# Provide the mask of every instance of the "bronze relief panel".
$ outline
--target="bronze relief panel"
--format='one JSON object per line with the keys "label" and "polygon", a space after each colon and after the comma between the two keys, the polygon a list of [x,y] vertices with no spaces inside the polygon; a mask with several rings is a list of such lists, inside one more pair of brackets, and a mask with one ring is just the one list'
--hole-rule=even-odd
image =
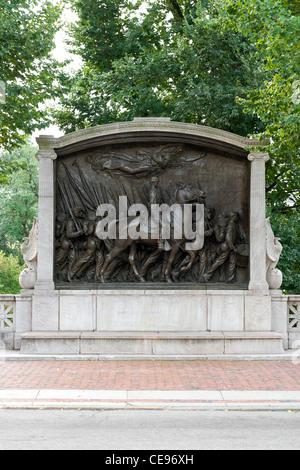
{"label": "bronze relief panel", "polygon": [[[248,258],[249,236],[249,163],[244,156],[239,156],[188,143],[158,141],[153,142],[134,142],[125,144],[107,145],[58,157],[56,164],[56,216],[55,239],[55,280],[57,287],[76,288],[93,288],[113,285],[120,288],[129,284],[161,288],[168,287],[180,288],[184,286],[200,288],[210,286],[214,288],[240,288],[246,286],[249,279]],[[101,204],[110,204],[116,208],[116,223],[118,227],[120,196],[126,196],[128,207],[139,203],[149,208],[151,204],[188,205],[204,204],[204,245],[198,250],[186,250],[185,245],[186,238],[174,238],[172,219],[170,237],[162,237],[161,219],[157,220],[158,238],[141,239],[120,238],[118,230],[116,239],[101,239],[97,230],[98,223],[104,217],[97,211]],[[135,217],[128,217],[129,224]]]}

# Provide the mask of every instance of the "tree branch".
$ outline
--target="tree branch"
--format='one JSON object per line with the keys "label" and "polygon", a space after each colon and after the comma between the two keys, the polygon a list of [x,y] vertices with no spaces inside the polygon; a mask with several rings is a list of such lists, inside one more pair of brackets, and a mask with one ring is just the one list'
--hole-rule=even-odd
{"label": "tree branch", "polygon": [[181,21],[184,19],[184,16],[180,7],[177,1],[178,0],[167,0],[167,4],[168,4],[171,11],[175,19]]}
{"label": "tree branch", "polygon": [[277,208],[271,211],[274,212],[280,212],[281,214],[285,214],[292,210],[297,209],[300,207],[300,204],[295,204],[292,206],[286,206],[281,208]]}
{"label": "tree branch", "polygon": [[269,192],[271,190],[277,185],[278,181],[278,180],[284,172],[282,173],[280,173],[274,176],[274,178],[273,182],[269,184],[266,188],[266,192]]}

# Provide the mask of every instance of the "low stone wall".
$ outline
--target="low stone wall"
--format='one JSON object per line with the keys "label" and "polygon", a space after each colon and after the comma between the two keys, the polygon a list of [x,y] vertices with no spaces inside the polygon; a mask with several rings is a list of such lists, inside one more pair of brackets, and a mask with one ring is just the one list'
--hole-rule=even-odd
{"label": "low stone wall", "polygon": [[15,328],[16,304],[16,300],[14,295],[1,295],[0,298],[0,351],[4,349],[13,348],[14,344]]}
{"label": "low stone wall", "polygon": [[291,349],[300,349],[300,295],[289,295],[287,300],[288,316],[288,334],[289,342],[288,347]]}
{"label": "low stone wall", "polygon": [[75,332],[73,334],[95,332],[101,334],[139,332],[146,335],[154,332],[165,333],[180,332],[184,333],[199,332],[256,332],[271,331],[282,335],[284,349],[300,349],[300,295],[283,295],[281,291],[270,291],[270,295],[251,296],[249,291],[218,291],[202,290],[194,291],[158,290],[139,290],[56,291],[52,291],[51,297],[44,291],[44,295],[33,295],[34,291],[24,291],[19,295],[0,295],[0,349],[20,349],[22,334],[33,332]]}
{"label": "low stone wall", "polygon": [[32,294],[28,295],[0,295],[0,351],[6,349],[20,349],[22,334],[32,330]]}

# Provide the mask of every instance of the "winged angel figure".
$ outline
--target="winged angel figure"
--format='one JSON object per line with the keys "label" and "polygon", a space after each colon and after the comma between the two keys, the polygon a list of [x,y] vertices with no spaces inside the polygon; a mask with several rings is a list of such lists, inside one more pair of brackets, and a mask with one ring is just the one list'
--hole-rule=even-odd
{"label": "winged angel figure", "polygon": [[38,219],[34,218],[33,225],[31,229],[28,237],[23,238],[23,242],[21,246],[21,250],[23,255],[24,261],[27,266],[21,273],[19,277],[19,282],[22,288],[27,289],[32,289],[36,281],[37,273],[37,220]]}
{"label": "winged angel figure", "polygon": [[282,274],[280,270],[276,268],[278,262],[283,248],[280,242],[278,237],[275,237],[270,223],[270,218],[266,218],[266,278],[270,289],[277,289],[281,286],[282,282]]}
{"label": "winged angel figure", "polygon": [[130,157],[126,154],[115,151],[109,151],[105,153],[99,153],[95,158],[90,160],[93,169],[97,172],[104,171],[113,174],[125,174],[128,176],[134,175],[136,177],[148,176],[156,173],[168,167],[180,167],[186,163],[190,163],[198,160],[206,156],[206,152],[200,152],[196,155],[184,155],[184,146],[180,144],[168,144],[154,147],[153,149],[139,149],[137,152],[135,157]]}

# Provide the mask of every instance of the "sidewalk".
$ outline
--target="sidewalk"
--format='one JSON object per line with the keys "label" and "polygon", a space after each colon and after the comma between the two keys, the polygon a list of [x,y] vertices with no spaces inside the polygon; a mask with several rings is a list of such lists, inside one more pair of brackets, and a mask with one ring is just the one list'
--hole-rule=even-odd
{"label": "sidewalk", "polygon": [[0,408],[95,409],[177,409],[284,410],[300,411],[300,364],[290,360],[164,360],[70,360],[20,360],[0,360]]}

